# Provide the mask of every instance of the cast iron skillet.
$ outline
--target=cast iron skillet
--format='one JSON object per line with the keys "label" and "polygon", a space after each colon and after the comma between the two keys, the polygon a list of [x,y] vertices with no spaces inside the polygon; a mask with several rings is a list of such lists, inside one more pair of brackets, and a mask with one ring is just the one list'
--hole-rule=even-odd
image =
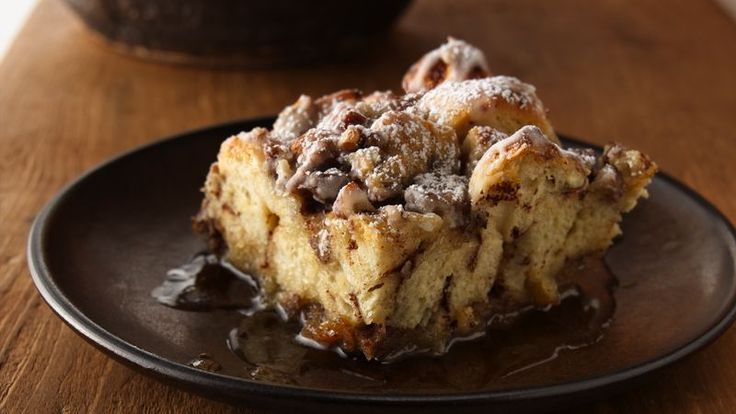
{"label": "cast iron skillet", "polygon": [[[618,310],[603,340],[593,346],[561,354],[556,360],[520,374],[510,385],[445,394],[367,389],[360,392],[341,390],[339,386],[310,388],[260,383],[233,375],[241,362],[224,345],[226,334],[241,318],[233,312],[196,313],[177,310],[158,305],[149,292],[160,283],[167,270],[179,265],[204,245],[191,231],[190,218],[196,211],[201,198],[200,187],[222,140],[233,133],[273,123],[272,117],[220,125],[189,132],[143,146],[96,167],[63,189],[37,216],[29,237],[28,260],[33,280],[46,302],[77,333],[107,354],[150,375],[204,395],[242,405],[332,411],[366,411],[380,407],[397,411],[441,410],[532,411],[564,407],[609,395],[648,374],[704,347],[724,332],[736,317],[736,233],[732,225],[705,199],[664,173],[657,174],[650,188],[650,196],[623,220],[624,237],[607,253],[607,262],[621,282],[616,294]],[[191,368],[185,363],[204,350],[224,365],[220,374]],[[581,142],[563,137],[567,145],[587,146]]]}

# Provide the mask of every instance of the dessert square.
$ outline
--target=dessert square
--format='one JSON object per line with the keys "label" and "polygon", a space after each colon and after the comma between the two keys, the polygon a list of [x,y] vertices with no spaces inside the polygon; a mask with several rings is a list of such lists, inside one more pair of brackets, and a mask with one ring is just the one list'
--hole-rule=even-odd
{"label": "dessert square", "polygon": [[207,177],[201,210],[195,218],[195,229],[209,239],[211,246],[235,266],[254,275],[271,305],[281,307],[288,316],[303,318],[302,336],[325,347],[334,347],[372,359],[389,359],[408,351],[444,352],[454,338],[481,334],[491,318],[524,308],[552,306],[559,302],[566,264],[589,255],[602,255],[619,233],[621,215],[635,207],[657,167],[646,155],[617,144],[608,145],[601,155],[589,150],[563,148],[547,117],[547,111],[532,86],[510,76],[492,76],[481,50],[453,38],[411,67],[403,79],[405,94],[344,90],[315,99],[304,95],[280,113],[272,129],[258,128],[226,139]]}

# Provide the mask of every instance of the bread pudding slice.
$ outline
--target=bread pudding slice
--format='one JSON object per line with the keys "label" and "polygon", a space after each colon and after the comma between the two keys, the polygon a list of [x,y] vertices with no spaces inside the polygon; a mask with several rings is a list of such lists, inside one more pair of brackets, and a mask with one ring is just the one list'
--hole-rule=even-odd
{"label": "bread pudding slice", "polygon": [[226,139],[207,177],[201,210],[195,218],[195,229],[209,238],[214,248],[235,266],[256,276],[267,299],[290,315],[304,317],[303,335],[323,345],[381,360],[410,349],[442,353],[452,338],[482,332],[492,315],[531,306],[546,306],[558,303],[560,274],[567,261],[604,252],[618,233],[621,214],[634,207],[657,168],[642,153],[612,144],[601,155],[589,150],[563,149],[532,86],[510,77],[490,76],[482,53],[466,43],[452,39],[447,44],[423,57],[404,78],[407,95],[379,92],[367,95],[349,89],[316,99],[304,96],[281,112],[272,129],[258,128]]}

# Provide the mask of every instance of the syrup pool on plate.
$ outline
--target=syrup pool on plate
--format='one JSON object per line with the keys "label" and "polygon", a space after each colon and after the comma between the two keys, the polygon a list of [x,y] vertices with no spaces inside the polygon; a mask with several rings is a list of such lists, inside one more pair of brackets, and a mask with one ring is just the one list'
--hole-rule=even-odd
{"label": "syrup pool on plate", "polygon": [[[223,341],[238,358],[240,366],[229,370],[249,379],[264,382],[322,388],[339,384],[340,388],[357,390],[375,387],[383,390],[449,392],[477,389],[508,380],[520,373],[537,369],[564,353],[595,344],[602,338],[615,310],[615,303],[612,292],[615,280],[602,259],[590,257],[568,266],[564,275],[569,287],[561,295],[563,299],[559,305],[543,309],[532,309],[494,318],[484,334],[470,340],[456,340],[447,352],[440,356],[420,354],[408,355],[389,363],[374,361],[308,346],[299,337],[301,326],[299,321],[284,319],[280,313],[267,307],[261,297],[255,279],[210,254],[199,254],[186,264],[169,271],[163,284],[151,293],[161,304],[186,311],[221,311],[238,312],[242,317],[238,326],[234,326]],[[204,353],[188,362],[192,366],[217,372],[221,366]]]}

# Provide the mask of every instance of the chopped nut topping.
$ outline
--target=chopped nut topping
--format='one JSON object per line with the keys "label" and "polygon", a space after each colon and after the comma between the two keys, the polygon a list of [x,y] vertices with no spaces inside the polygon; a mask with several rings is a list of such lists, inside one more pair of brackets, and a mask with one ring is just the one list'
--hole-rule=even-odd
{"label": "chopped nut topping", "polygon": [[348,175],[336,168],[331,168],[324,171],[315,171],[307,173],[305,180],[298,188],[306,190],[312,193],[315,200],[324,203],[334,200],[343,186],[349,182]]}
{"label": "chopped nut topping", "polygon": [[467,223],[469,210],[468,183],[467,177],[455,175],[439,175],[434,173],[419,174],[415,179],[415,183],[407,188],[404,193],[407,210],[423,213],[435,213],[439,215],[449,223],[450,227],[459,227]]}
{"label": "chopped nut topping", "polygon": [[475,126],[469,131],[463,142],[463,156],[466,164],[465,172],[467,176],[471,175],[478,161],[492,145],[508,137],[508,135],[491,127],[485,126]]}
{"label": "chopped nut topping", "polygon": [[[360,91],[347,89],[315,99],[303,95],[280,114],[271,132],[263,135],[267,164],[279,187],[289,192],[312,198],[339,216],[346,216],[352,212],[370,212],[389,205],[405,206],[408,211],[439,214],[451,227],[461,226],[468,222],[468,179],[480,159],[494,144],[507,138],[506,131],[482,123],[474,125],[477,110],[486,120],[488,111],[493,111],[492,103],[498,101],[519,109],[532,108],[542,114],[544,110],[532,86],[510,77],[498,76],[490,77],[483,53],[463,41],[450,39],[445,45],[427,55],[413,67],[404,79],[404,86],[409,93],[400,97],[390,92],[377,92],[364,96]],[[467,129],[458,128],[449,117],[464,117],[458,110],[467,110]],[[539,139],[547,141],[542,134]]]}

